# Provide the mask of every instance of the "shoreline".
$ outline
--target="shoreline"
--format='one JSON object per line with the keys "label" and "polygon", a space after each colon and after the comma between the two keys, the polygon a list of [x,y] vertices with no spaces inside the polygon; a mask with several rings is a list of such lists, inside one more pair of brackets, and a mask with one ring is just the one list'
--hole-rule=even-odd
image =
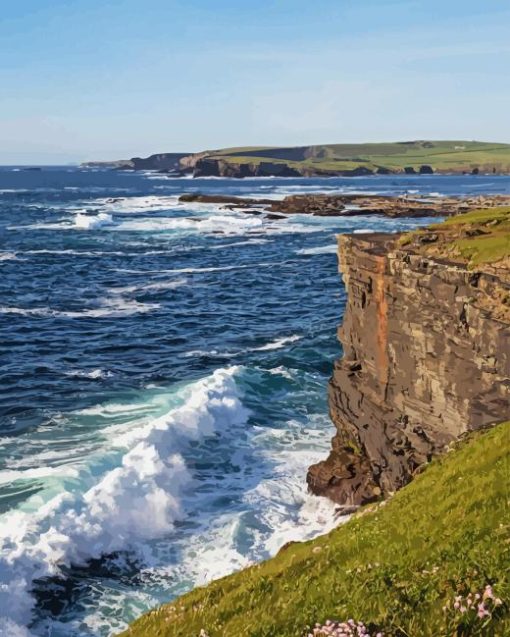
{"label": "shoreline", "polygon": [[[483,464],[486,452],[470,452],[482,441],[505,437],[510,415],[510,400],[504,379],[510,374],[509,321],[504,294],[495,293],[500,288],[510,290],[506,250],[492,253],[492,259],[482,250],[484,238],[505,236],[510,222],[510,206],[459,215],[439,225],[398,236],[382,233],[340,237],[340,257],[349,300],[340,333],[345,355],[337,362],[329,388],[330,413],[337,430],[329,459],[311,467],[307,479],[313,493],[330,498],[350,513],[363,506],[346,524],[310,542],[284,545],[274,558],[196,589],[137,619],[122,636],[147,637],[156,629],[171,637],[187,637],[201,631],[209,637],[235,636],[249,616],[258,631],[264,625],[267,634],[294,635],[314,623],[355,618],[394,636],[385,613],[377,611],[387,606],[395,588],[392,565],[405,555],[401,570],[413,562],[410,579],[416,587],[416,569],[429,573],[422,549],[412,558],[417,546],[423,542],[435,567],[430,572],[449,579],[449,569],[472,568],[464,552],[477,549],[470,524],[489,525],[484,532],[492,537],[491,522],[479,514],[464,528],[465,502],[461,502],[451,485],[450,469],[465,453]],[[437,599],[432,597],[425,616],[422,603],[418,612],[412,600],[397,599],[395,613],[403,616],[395,626],[413,625],[419,615],[424,626],[436,620]],[[465,497],[492,498],[495,521],[501,519],[502,494],[469,485]],[[450,529],[449,515],[459,519],[455,531],[462,534],[461,544],[450,546],[451,534],[442,534],[440,520]],[[395,543],[396,539],[407,533],[407,551],[374,549],[384,534],[388,546]],[[460,459],[458,471],[467,471],[465,480],[476,481],[492,470],[485,467],[472,474],[472,464]],[[369,597],[381,595],[380,568],[390,582],[376,610]],[[267,614],[273,589],[286,602]],[[501,567],[490,582],[503,590]],[[295,585],[308,595],[304,610],[300,595],[294,596]],[[484,345],[490,347],[482,361],[475,352]],[[439,533],[436,544],[427,545],[428,533]],[[311,584],[321,596],[308,598]],[[447,508],[440,514],[433,512],[445,502]],[[447,549],[449,558],[434,555]],[[405,530],[391,531],[401,523]],[[410,515],[415,524],[404,524]],[[480,511],[479,504],[469,510]]]}

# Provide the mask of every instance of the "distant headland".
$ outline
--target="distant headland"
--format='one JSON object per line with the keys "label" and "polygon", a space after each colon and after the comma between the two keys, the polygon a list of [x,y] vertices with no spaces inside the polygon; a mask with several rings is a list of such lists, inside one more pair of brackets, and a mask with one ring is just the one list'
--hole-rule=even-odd
{"label": "distant headland", "polygon": [[104,162],[100,161],[83,162],[82,167],[94,169],[135,170],[151,170],[176,176],[189,175],[196,177],[216,176],[237,178],[274,176],[291,177],[365,176],[395,174],[510,174],[510,144],[469,141],[420,141],[385,143],[338,144],[290,147],[238,147],[204,151],[196,153],[158,153],[145,158],[134,158]]}

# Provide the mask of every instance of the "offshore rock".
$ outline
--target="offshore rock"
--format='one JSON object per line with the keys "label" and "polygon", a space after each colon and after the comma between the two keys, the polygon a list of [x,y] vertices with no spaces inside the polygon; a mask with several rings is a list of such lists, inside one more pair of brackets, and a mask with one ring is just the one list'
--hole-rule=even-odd
{"label": "offshore rock", "polygon": [[510,279],[490,272],[473,272],[462,264],[431,258],[401,247],[395,236],[379,234],[339,237],[341,270],[348,293],[348,303],[339,336],[343,349],[343,358],[337,361],[329,385],[330,414],[337,431],[329,458],[309,468],[307,480],[312,493],[326,496],[343,505],[359,505],[376,500],[404,486],[421,466],[465,433],[510,418],[510,324],[497,309],[494,299],[510,299]]}
{"label": "offshore rock", "polygon": [[[398,197],[374,195],[353,195],[305,194],[286,196],[283,200],[243,198],[229,195],[210,195],[198,193],[188,193],[180,196],[179,201],[186,203],[194,202],[223,204],[226,209],[243,209],[255,206],[264,207],[268,212],[288,214],[309,214],[317,216],[350,216],[376,214],[391,217],[440,217],[453,215],[480,207],[489,208],[510,205],[510,197],[503,195],[457,197],[447,198],[414,197],[404,196]],[[281,216],[272,218],[286,218]]]}

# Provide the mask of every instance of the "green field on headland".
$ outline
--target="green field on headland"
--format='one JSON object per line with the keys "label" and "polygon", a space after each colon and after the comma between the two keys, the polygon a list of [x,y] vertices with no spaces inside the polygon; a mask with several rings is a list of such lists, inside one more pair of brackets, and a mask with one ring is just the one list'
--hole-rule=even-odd
{"label": "green field on headland", "polygon": [[422,166],[430,166],[434,172],[469,172],[476,169],[480,171],[510,172],[510,144],[457,141],[412,141],[414,142],[321,145],[290,148],[262,147],[233,148],[210,152],[210,158],[220,158],[232,163],[239,163],[282,162],[294,168],[306,167],[328,171],[346,171],[365,168],[374,172],[381,168],[394,172],[402,172],[407,167],[419,172]]}
{"label": "green field on headland", "polygon": [[439,173],[443,174],[484,173],[510,174],[510,144],[472,141],[431,141],[419,140],[389,143],[334,144],[287,147],[248,146],[206,150],[199,153],[159,153],[146,158],[134,157],[130,159],[108,162],[89,162],[83,165],[90,168],[105,167],[120,169],[151,170],[166,171],[204,176],[244,177],[253,176],[313,176],[346,175]]}
{"label": "green field on headland", "polygon": [[301,637],[317,622],[354,620],[364,622],[371,636],[381,631],[385,637],[492,636],[510,635],[510,584],[508,573],[510,562],[510,421],[459,443],[446,455],[433,461],[413,482],[384,503],[367,507],[337,529],[310,542],[291,544],[272,559],[198,589],[140,618],[122,636],[127,637],[198,637],[202,631],[210,637]]}

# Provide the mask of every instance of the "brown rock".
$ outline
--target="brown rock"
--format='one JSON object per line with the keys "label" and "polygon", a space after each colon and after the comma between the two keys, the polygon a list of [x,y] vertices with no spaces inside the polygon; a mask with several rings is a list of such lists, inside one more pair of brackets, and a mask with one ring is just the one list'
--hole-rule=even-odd
{"label": "brown rock", "polygon": [[396,238],[380,234],[344,236],[339,241],[341,266],[348,294],[348,304],[339,334],[344,353],[343,358],[336,362],[329,386],[329,404],[331,417],[337,430],[329,458],[309,468],[307,479],[311,492],[329,497],[339,503],[349,505],[363,504],[387,495],[406,484],[421,466],[465,433],[510,418],[510,324],[501,320],[489,301],[510,294],[510,282],[486,272],[472,272],[458,264],[438,261],[399,247]]}

